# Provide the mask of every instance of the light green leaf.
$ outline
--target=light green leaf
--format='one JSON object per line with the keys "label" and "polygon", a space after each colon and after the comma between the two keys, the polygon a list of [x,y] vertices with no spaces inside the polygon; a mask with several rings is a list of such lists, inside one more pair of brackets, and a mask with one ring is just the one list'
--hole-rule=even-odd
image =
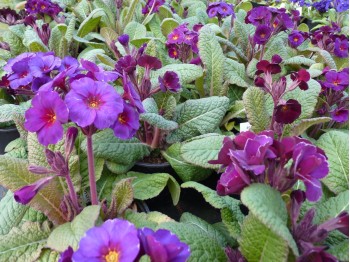
{"label": "light green leaf", "polygon": [[292,135],[297,136],[301,135],[303,133],[310,127],[317,124],[326,123],[330,121],[332,119],[328,117],[317,117],[319,118],[303,119],[300,122],[293,126],[292,130],[291,131]]}
{"label": "light green leaf", "polygon": [[287,227],[288,215],[287,211],[286,206],[279,192],[267,185],[263,184],[253,184],[244,189],[241,194],[241,199],[242,203],[248,207],[251,214],[255,216],[258,220],[274,233],[288,243],[288,245],[296,256],[298,255],[298,249],[294,240],[292,236]]}
{"label": "light green leaf", "polygon": [[41,225],[38,223],[26,222],[19,228],[15,227],[6,235],[0,237],[0,261],[17,262],[22,262],[35,261],[40,255],[42,248],[45,246],[47,238],[50,233],[50,229],[48,223],[45,223]]}
{"label": "light green leaf", "polygon": [[346,133],[334,130],[326,133],[321,136],[317,142],[317,146],[324,150],[328,159],[330,173],[321,181],[333,192],[338,194],[348,189],[349,179],[349,135]]}
{"label": "light green leaf", "polygon": [[242,228],[242,233],[241,237],[239,241],[242,254],[248,261],[273,262],[287,261],[288,253],[288,246],[285,240],[275,233],[262,223],[257,218],[252,215],[250,215],[245,218]]}
{"label": "light green leaf", "polygon": [[252,130],[255,132],[259,132],[265,130],[270,122],[270,118],[266,107],[265,94],[260,88],[256,87],[249,87],[243,95],[243,101],[245,109],[249,122],[252,126]]}
{"label": "light green leaf", "polygon": [[101,17],[103,17],[105,14],[104,10],[100,8],[93,10],[89,15],[89,16],[84,19],[84,20],[80,25],[77,32],[77,36],[82,38],[95,29],[98,25],[100,23]]}
{"label": "light green leaf", "polygon": [[168,135],[167,140],[170,143],[182,141],[195,136],[212,132],[216,130],[220,123],[228,108],[229,103],[229,99],[226,97],[210,97],[206,98],[192,100],[188,100],[182,104],[180,108],[175,112],[175,116],[174,120],[179,124],[179,128],[174,131]]}
{"label": "light green leaf", "polygon": [[64,251],[70,246],[75,250],[77,249],[81,237],[83,237],[86,231],[94,226],[97,219],[100,213],[100,206],[95,205],[93,206],[89,206],[83,209],[81,213],[74,218],[72,222],[68,222],[55,228],[50,235],[47,241],[47,246],[50,248],[60,252]]}
{"label": "light green leaf", "polygon": [[[128,165],[142,159],[149,154],[150,150],[148,146],[137,139],[133,138],[129,140],[122,140],[115,137],[112,130],[108,129],[98,133],[93,136],[93,148],[95,157],[96,157],[112,161],[112,162],[119,163],[124,165]],[[81,149],[86,153],[86,138],[81,145]]]}
{"label": "light green leaf", "polygon": [[222,49],[216,38],[215,34],[212,31],[208,26],[204,26],[200,31],[198,44],[199,54],[204,65],[205,65],[206,73],[205,79],[206,79],[207,90],[209,91],[210,96],[217,95],[215,96],[224,95],[223,84],[223,76],[225,60]]}

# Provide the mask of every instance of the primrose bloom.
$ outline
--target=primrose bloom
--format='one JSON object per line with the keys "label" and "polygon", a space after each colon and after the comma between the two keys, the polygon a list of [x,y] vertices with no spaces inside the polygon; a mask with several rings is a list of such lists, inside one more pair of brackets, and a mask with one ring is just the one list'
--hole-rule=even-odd
{"label": "primrose bloom", "polygon": [[176,235],[169,231],[164,229],[160,229],[155,232],[149,228],[143,228],[138,230],[138,235],[140,240],[141,246],[141,254],[146,254],[151,257],[151,261],[164,262],[186,262],[190,255],[190,249],[188,245],[180,241]]}
{"label": "primrose bloom", "polygon": [[119,113],[117,118],[113,125],[111,127],[114,131],[115,136],[116,136],[121,139],[129,139],[133,137],[139,128],[140,124],[139,123],[139,114],[134,107],[129,104],[124,102],[124,107],[123,112]]}
{"label": "primrose bloom", "polygon": [[130,262],[135,260],[140,250],[140,243],[137,230],[133,224],[125,220],[117,219],[105,221],[101,226],[92,228],[88,230],[80,241],[78,250],[73,255],[73,261],[78,262],[97,262],[101,261],[112,262]]}
{"label": "primrose bloom", "polygon": [[116,114],[122,112],[123,108],[123,103],[122,99],[112,86],[104,82],[95,81],[88,77],[84,77],[71,82],[71,91],[66,95],[65,100],[69,110],[69,116],[71,120],[81,127],[86,127],[92,124],[94,124],[96,128],[101,129],[108,128],[114,123]]}
{"label": "primrose bloom", "polygon": [[163,77],[159,77],[158,79],[160,84],[160,87],[161,91],[165,92],[168,91],[175,93],[179,91],[181,87],[179,82],[179,78],[177,74],[175,72],[171,71],[167,71],[164,75]]}
{"label": "primrose bloom", "polygon": [[45,146],[49,144],[54,144],[61,140],[63,136],[64,131],[62,125],[68,121],[68,110],[66,105],[60,97],[57,92],[51,91],[42,91],[35,96],[32,101],[32,107],[26,111],[25,116],[25,121],[24,126],[28,131],[33,132],[37,132],[39,142]]}

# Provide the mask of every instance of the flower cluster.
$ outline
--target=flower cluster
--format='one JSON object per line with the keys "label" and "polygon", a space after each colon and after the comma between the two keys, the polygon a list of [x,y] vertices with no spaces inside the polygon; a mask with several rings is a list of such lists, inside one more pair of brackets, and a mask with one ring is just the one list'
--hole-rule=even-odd
{"label": "flower cluster", "polygon": [[149,228],[136,229],[134,225],[125,220],[117,219],[105,221],[101,226],[93,228],[87,231],[85,235],[80,241],[78,250],[75,252],[70,248],[61,254],[60,262],[64,259],[72,259],[77,262],[84,261],[97,261],[120,262],[128,262],[137,261],[141,256],[146,255],[150,257],[151,261],[168,262],[176,261],[179,262],[186,262],[190,255],[190,250],[188,245],[180,241],[176,235],[167,230],[161,229],[155,232]]}
{"label": "flower cluster", "polygon": [[215,164],[221,164],[225,171],[221,176],[217,186],[218,195],[239,194],[243,188],[252,183],[267,183],[281,192],[285,192],[292,188],[298,180],[303,181],[306,187],[306,196],[309,201],[318,201],[322,194],[321,184],[319,180],[327,175],[329,171],[327,159],[323,151],[319,148],[313,145],[307,140],[296,137],[285,137],[279,141],[274,139],[274,133],[265,131],[258,134],[248,131],[240,134],[233,139],[225,138],[223,142],[223,146],[218,156],[218,160],[211,160],[210,163]]}
{"label": "flower cluster", "polygon": [[218,17],[219,21],[221,21],[223,17],[224,18],[232,15],[233,17],[235,16],[234,12],[234,8],[233,5],[223,2],[213,2],[215,3],[210,3],[206,11],[207,11],[207,13],[210,18],[217,17]]}
{"label": "flower cluster", "polygon": [[37,15],[37,14],[42,15],[48,15],[52,17],[56,17],[62,10],[62,8],[57,4],[53,3],[49,0],[28,0],[26,3],[25,7],[26,11],[30,14]]}
{"label": "flower cluster", "polygon": [[169,35],[168,34],[166,45],[168,49],[168,53],[170,57],[175,59],[179,59],[184,62],[187,62],[188,57],[190,57],[191,50],[194,54],[198,54],[198,38],[199,34],[198,32],[202,26],[199,24],[194,26],[192,30],[188,29],[188,24],[183,24],[175,28]]}

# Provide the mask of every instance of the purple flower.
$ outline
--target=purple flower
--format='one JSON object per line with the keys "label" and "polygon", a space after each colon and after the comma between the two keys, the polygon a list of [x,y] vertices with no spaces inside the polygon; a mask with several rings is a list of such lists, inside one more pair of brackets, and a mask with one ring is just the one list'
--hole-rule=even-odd
{"label": "purple flower", "polygon": [[123,112],[119,113],[117,119],[111,127],[114,131],[115,136],[121,139],[131,139],[135,134],[139,128],[140,127],[139,120],[139,114],[135,109],[134,107],[129,104],[124,102],[124,107]]}
{"label": "purple flower", "polygon": [[110,261],[127,262],[134,261],[138,254],[140,249],[140,243],[137,230],[133,224],[125,220],[117,219],[105,221],[101,226],[92,228],[88,230],[80,241],[78,250],[73,255],[73,261],[78,262],[84,262],[89,261],[93,262],[102,261]]}
{"label": "purple flower", "polygon": [[74,251],[70,245],[65,251],[60,254],[60,258],[59,258],[58,262],[72,262],[72,258]]}
{"label": "purple flower", "polygon": [[272,33],[272,29],[269,26],[265,25],[258,25],[258,27],[256,29],[254,36],[254,42],[257,44],[265,45],[268,41],[269,40]]}
{"label": "purple flower", "polygon": [[301,142],[296,145],[294,149],[292,157],[294,161],[293,163],[292,170],[293,174],[299,179],[303,181],[306,187],[306,198],[310,201],[315,202],[319,200],[322,194],[322,189],[320,179],[324,178],[329,172],[328,164],[326,156],[314,145],[308,144]]}
{"label": "purple flower", "polygon": [[348,39],[345,39],[341,40],[340,38],[336,38],[334,44],[334,53],[337,57],[344,58],[345,58],[349,56],[349,43]]}
{"label": "purple flower", "polygon": [[179,78],[177,74],[175,72],[171,71],[166,71],[166,72],[163,77],[159,77],[158,79],[160,84],[160,89],[164,92],[169,91],[175,93],[179,91],[181,87],[179,82]]}
{"label": "purple flower", "polygon": [[244,170],[251,171],[256,175],[260,175],[264,172],[266,167],[264,163],[266,159],[270,158],[271,160],[277,156],[268,148],[273,144],[273,140],[271,137],[264,135],[257,135],[253,138],[249,138],[247,139],[243,150],[230,150],[230,156],[236,160]]}
{"label": "purple flower", "polygon": [[222,173],[219,180],[217,184],[216,190],[218,194],[222,196],[226,195],[235,194],[239,194],[246,186],[250,184],[250,179],[248,175],[244,173],[244,172],[237,164],[233,163],[231,163],[226,169],[224,173]]}
{"label": "purple flower", "polygon": [[349,86],[349,76],[348,72],[344,71],[339,72],[333,71],[329,71],[325,74],[325,79],[327,80],[323,83],[325,87],[332,89],[336,91],[342,91]]}
{"label": "purple flower", "polygon": [[285,124],[289,124],[292,123],[300,116],[301,112],[301,106],[299,102],[293,99],[289,99],[289,100],[282,104],[278,105],[275,109],[275,121],[279,123]]}
{"label": "purple flower", "polygon": [[39,191],[49,183],[54,177],[55,176],[49,176],[51,177],[46,177],[41,179],[30,185],[25,186],[14,192],[14,197],[15,201],[24,205],[28,204],[36,195]]}
{"label": "purple flower", "polygon": [[334,121],[339,123],[343,123],[347,121],[348,121],[349,117],[349,110],[344,108],[338,108],[330,112],[331,117]]}
{"label": "purple flower", "polygon": [[155,232],[151,229],[145,227],[138,230],[138,235],[140,240],[141,246],[141,254],[146,254],[151,257],[151,261],[164,262],[186,262],[190,255],[190,249],[188,245],[180,241],[178,237],[170,231],[164,229],[160,229]]}
{"label": "purple flower", "polygon": [[37,132],[39,141],[42,144],[46,146],[49,144],[54,144],[61,140],[63,136],[63,129],[62,125],[68,121],[68,111],[67,107],[63,101],[59,96],[57,92],[51,91],[42,91],[35,96],[32,101],[32,107],[26,111],[25,116],[25,121],[24,125],[27,130],[31,132]]}
{"label": "purple flower", "polygon": [[156,13],[158,12],[160,7],[165,3],[165,0],[148,0],[146,4],[142,9],[142,14],[147,14],[151,12],[152,13]]}
{"label": "purple flower", "polygon": [[290,34],[289,34],[288,38],[290,46],[293,48],[296,48],[301,45],[304,41],[304,37],[299,31],[295,30]]}
{"label": "purple flower", "polygon": [[120,77],[120,74],[113,72],[104,71],[101,67],[98,66],[94,63],[87,60],[81,59],[81,66],[89,72],[85,75],[88,77],[92,78],[93,80],[106,82],[110,82],[114,81]]}
{"label": "purple flower", "polygon": [[121,113],[123,109],[123,101],[119,95],[112,86],[104,82],[95,81],[88,77],[84,77],[71,82],[71,91],[65,96],[65,101],[69,110],[69,116],[71,120],[81,127],[86,127],[92,124],[94,124],[96,128],[101,129],[108,128],[115,120],[115,115]]}
{"label": "purple flower", "polygon": [[248,12],[247,16],[246,17],[246,23],[250,23],[256,26],[263,24],[269,24],[272,17],[272,15],[268,8],[264,6],[259,7],[255,8],[254,8]]}

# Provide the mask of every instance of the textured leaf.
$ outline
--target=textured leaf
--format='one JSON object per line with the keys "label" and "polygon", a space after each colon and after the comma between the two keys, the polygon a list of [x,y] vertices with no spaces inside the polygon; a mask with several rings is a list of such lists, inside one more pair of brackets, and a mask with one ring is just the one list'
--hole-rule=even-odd
{"label": "textured leaf", "polygon": [[45,246],[47,238],[50,233],[48,222],[41,225],[38,223],[26,222],[19,228],[15,227],[6,235],[0,237],[0,261],[17,262],[22,262],[35,261],[39,256],[41,252],[41,249]]}
{"label": "textured leaf", "polygon": [[330,171],[328,175],[322,180],[325,185],[333,192],[337,194],[344,191],[348,189],[349,179],[349,134],[345,133],[334,130],[326,133],[321,136],[317,142],[317,146],[324,150],[328,158],[329,167]]}
{"label": "textured leaf", "polygon": [[[44,176],[38,175],[34,175],[28,171],[28,163],[26,160],[10,158],[6,156],[0,156],[0,184],[4,185],[11,190],[14,191],[22,187],[35,182]],[[29,204],[34,209],[42,211],[50,220],[56,224],[60,224],[65,222],[65,216],[59,208],[63,197],[63,190],[57,177],[51,181],[48,185],[39,192]]]}
{"label": "textured leaf", "polygon": [[279,236],[262,223],[257,218],[252,215],[250,215],[245,218],[242,228],[242,233],[241,237],[239,241],[242,254],[248,261],[273,262],[287,261],[288,253],[288,246],[285,240]]}
{"label": "textured leaf", "polygon": [[89,15],[89,16],[84,19],[84,20],[80,25],[77,32],[77,36],[82,38],[95,29],[98,25],[101,19],[101,17],[105,15],[105,12],[100,8],[93,10]]}
{"label": "textured leaf", "polygon": [[195,136],[212,132],[218,127],[220,123],[228,108],[229,100],[227,97],[210,97],[194,100],[188,100],[181,105],[180,109],[175,112],[175,121],[179,124],[179,128],[168,135],[167,140],[169,143],[181,141]]}
{"label": "textured leaf", "polygon": [[270,122],[270,120],[269,115],[267,111],[265,98],[265,94],[263,91],[256,87],[251,87],[247,89],[243,95],[243,101],[249,122],[252,126],[252,130],[255,132],[259,132],[265,130]]}
{"label": "textured leaf", "polygon": [[[107,129],[94,135],[93,138],[93,149],[95,157],[96,157],[112,161],[112,162],[119,163],[124,165],[128,165],[142,159],[149,154],[149,147],[135,138],[128,140],[122,140],[115,137],[112,130]],[[81,145],[81,149],[86,153],[86,138]]]}
{"label": "textured leaf", "polygon": [[64,251],[70,246],[75,250],[77,250],[80,239],[84,235],[86,231],[94,226],[96,221],[98,218],[100,211],[100,206],[95,205],[93,206],[89,206],[84,208],[82,212],[74,218],[72,222],[68,222],[54,229],[50,235],[47,241],[47,246],[50,248],[60,252]]}
{"label": "textured leaf", "polygon": [[215,36],[215,35],[208,26],[204,26],[200,31],[198,44],[199,54],[204,65],[205,65],[206,73],[205,80],[206,78],[207,89],[212,97],[214,94],[215,96],[224,95],[224,92],[222,84],[223,82],[223,76],[225,60],[222,49]]}
{"label": "textured leaf", "polygon": [[29,208],[29,206],[22,205],[18,203],[14,200],[13,194],[11,191],[7,191],[6,195],[1,199],[0,204],[0,235],[5,235],[10,232],[10,231],[13,227],[17,227],[20,223],[25,214]]}
{"label": "textured leaf", "polygon": [[242,203],[248,207],[251,214],[252,214],[263,224],[275,234],[287,242],[289,246],[292,250],[295,255],[298,255],[298,249],[294,240],[292,236],[287,227],[288,216],[286,206],[279,192],[267,185],[263,184],[253,184],[244,189],[241,194],[241,199]]}
{"label": "textured leaf", "polygon": [[146,35],[146,31],[147,31],[145,26],[141,24],[134,21],[131,21],[131,22],[127,24],[124,30],[124,34],[128,34],[130,39],[131,40],[132,40],[145,37]]}
{"label": "textured leaf", "polygon": [[249,85],[247,82],[244,64],[239,63],[231,59],[226,58],[225,60],[224,71],[224,77],[227,82],[228,80],[228,83],[237,85],[241,87],[249,87]]}
{"label": "textured leaf", "polygon": [[189,140],[184,142],[181,147],[181,156],[186,162],[205,168],[215,168],[220,166],[209,164],[208,161],[210,160],[217,159],[218,154],[222,147],[222,143],[225,136],[217,134],[206,134]]}
{"label": "textured leaf", "polygon": [[305,132],[308,128],[312,126],[317,124],[326,123],[330,121],[332,119],[328,117],[317,117],[319,118],[303,119],[297,124],[292,128],[292,135],[298,136]]}
{"label": "textured leaf", "polygon": [[315,62],[315,61],[311,59],[307,58],[303,56],[295,56],[293,57],[292,57],[283,61],[283,64],[286,65],[303,65],[310,66],[316,63]]}
{"label": "textured leaf", "polygon": [[211,173],[212,171],[209,169],[204,168],[192,165],[188,163],[182,158],[180,153],[181,145],[180,143],[176,143],[172,145],[167,149],[168,150],[162,152],[163,157],[167,160],[175,171],[177,175],[181,178],[181,180],[185,182],[188,181],[199,181],[203,180],[208,177]]}

